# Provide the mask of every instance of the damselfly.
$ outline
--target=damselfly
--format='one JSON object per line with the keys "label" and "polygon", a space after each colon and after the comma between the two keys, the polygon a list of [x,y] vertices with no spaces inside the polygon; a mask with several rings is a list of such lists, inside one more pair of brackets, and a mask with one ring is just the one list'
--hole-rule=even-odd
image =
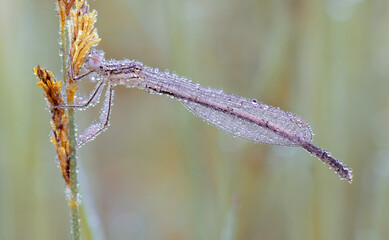
{"label": "damselfly", "polygon": [[176,74],[162,71],[144,65],[140,62],[127,60],[105,60],[103,51],[92,50],[85,62],[84,67],[89,70],[84,74],[73,78],[77,80],[93,73],[100,80],[90,95],[89,99],[82,103],[75,105],[60,106],[60,107],[83,108],[95,105],[100,97],[105,85],[107,85],[105,100],[101,111],[100,122],[92,125],[81,135],[77,139],[77,149],[87,142],[92,140],[108,126],[114,91],[113,86],[121,85],[143,89],[151,93],[169,95],[179,100],[187,109],[207,122],[233,135],[258,143],[288,146],[300,146],[324,162],[338,174],[341,179],[352,181],[351,169],[335,158],[327,151],[315,146],[311,143],[313,133],[309,125],[296,115],[262,103],[254,99],[249,99],[226,93],[221,90],[203,87],[198,84]]}

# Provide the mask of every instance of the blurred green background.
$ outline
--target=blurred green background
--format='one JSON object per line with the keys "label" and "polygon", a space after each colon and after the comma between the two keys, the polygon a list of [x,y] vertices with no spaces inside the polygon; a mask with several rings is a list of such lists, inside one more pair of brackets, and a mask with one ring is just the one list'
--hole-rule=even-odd
{"label": "blurred green background", "polygon": [[[135,89],[117,87],[110,129],[79,151],[80,171],[80,187],[88,223],[94,239],[305,239],[389,239],[389,233],[389,126],[389,1],[329,0],[325,1],[297,0],[244,0],[240,1],[224,0],[205,1],[185,0],[154,1],[136,0],[89,1],[98,14],[97,28],[102,41],[98,48],[105,50],[107,58],[139,60],[150,66],[173,70],[202,84],[261,101],[298,114],[309,123],[316,134],[313,143],[326,149],[353,168],[355,180],[351,185],[339,179],[328,167],[302,149],[262,145],[234,138],[205,123],[190,113],[177,101]],[[32,70],[37,64],[47,67],[61,80],[58,38],[58,21],[53,0],[1,0],[0,11],[0,239],[70,239],[69,209],[64,194],[64,184],[56,158],[55,149],[49,141],[50,119],[42,89],[38,88]],[[99,107],[77,113],[78,125],[81,130],[98,117]],[[84,81],[80,93],[86,93],[93,85]]]}

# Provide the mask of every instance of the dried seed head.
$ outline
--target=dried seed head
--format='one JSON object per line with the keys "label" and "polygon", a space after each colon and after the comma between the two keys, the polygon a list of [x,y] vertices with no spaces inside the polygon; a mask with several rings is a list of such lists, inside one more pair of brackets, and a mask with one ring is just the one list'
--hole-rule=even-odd
{"label": "dried seed head", "polygon": [[[53,135],[50,139],[56,148],[59,162],[62,172],[64,178],[67,184],[69,184],[69,166],[68,157],[70,153],[69,141],[68,132],[68,127],[69,123],[68,118],[66,111],[62,108],[53,108],[50,110],[52,119],[51,122],[51,126]],[[44,90],[46,99],[47,99],[51,107],[55,107],[59,106],[64,105],[64,100],[63,100],[61,91],[62,87],[62,81],[57,81],[54,76],[53,73],[42,68],[39,65],[33,70],[38,78],[38,86]]]}
{"label": "dried seed head", "polygon": [[97,12],[94,10],[90,12],[87,10],[89,9],[88,4],[84,1],[78,0],[80,1],[76,1],[76,9],[72,9],[70,12],[70,18],[68,30],[69,30],[70,55],[72,59],[71,63],[73,72],[75,76],[78,75],[80,69],[83,64],[86,60],[87,56],[90,51],[92,47],[96,46],[101,40],[98,36],[97,31],[94,26],[94,24],[96,21]]}

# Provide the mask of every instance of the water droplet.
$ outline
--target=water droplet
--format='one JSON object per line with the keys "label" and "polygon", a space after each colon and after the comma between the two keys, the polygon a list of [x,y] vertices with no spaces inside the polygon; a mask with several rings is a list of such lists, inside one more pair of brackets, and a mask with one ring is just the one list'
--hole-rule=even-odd
{"label": "water droplet", "polygon": [[256,99],[252,99],[252,104],[257,105],[258,103],[258,101]]}

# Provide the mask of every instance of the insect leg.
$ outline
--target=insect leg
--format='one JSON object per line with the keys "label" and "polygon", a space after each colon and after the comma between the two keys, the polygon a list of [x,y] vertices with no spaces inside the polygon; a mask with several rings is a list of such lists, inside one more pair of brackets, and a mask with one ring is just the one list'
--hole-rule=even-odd
{"label": "insect leg", "polygon": [[105,84],[105,80],[101,80],[96,86],[94,90],[91,93],[89,99],[84,102],[80,104],[76,104],[64,105],[54,106],[49,109],[68,108],[81,108],[81,109],[89,107],[91,105],[95,105],[100,98],[101,94]]}
{"label": "insect leg", "polygon": [[79,149],[81,146],[90,141],[91,141],[97,137],[100,133],[106,129],[109,124],[110,114],[113,101],[113,88],[109,83],[106,93],[105,102],[104,100],[104,105],[101,110],[100,118],[100,122],[95,124],[93,124],[85,130],[85,132],[77,138],[77,144],[75,148],[75,150]]}

